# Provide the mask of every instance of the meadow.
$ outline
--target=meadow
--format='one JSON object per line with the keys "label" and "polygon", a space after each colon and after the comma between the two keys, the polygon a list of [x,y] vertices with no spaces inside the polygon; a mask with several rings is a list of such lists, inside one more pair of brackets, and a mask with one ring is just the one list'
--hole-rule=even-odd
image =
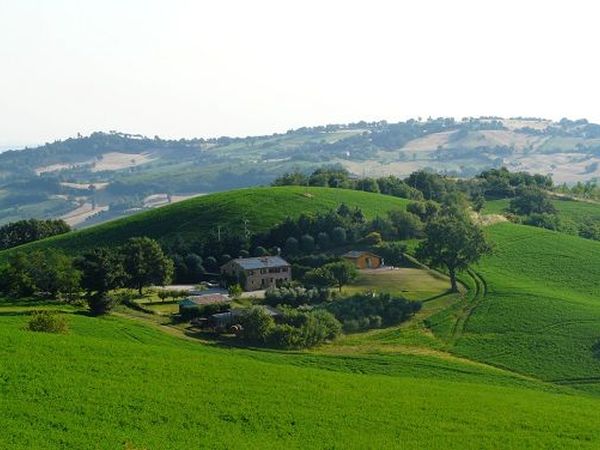
{"label": "meadow", "polygon": [[91,318],[83,314],[69,314],[71,334],[53,335],[23,331],[25,316],[15,312],[0,315],[0,360],[0,403],[3,413],[0,419],[0,447],[13,449],[46,448],[232,448],[387,448],[391,447],[414,448],[595,448],[600,440],[600,432],[594,425],[600,420],[600,399],[523,380],[488,369],[428,356],[383,357],[323,356],[307,353],[285,353],[212,347],[176,338],[145,325],[117,317]]}
{"label": "meadow", "polygon": [[[485,228],[495,252],[460,277],[465,292],[449,295],[447,278],[435,272],[414,269],[362,274],[346,291],[376,289],[423,300],[423,307],[412,320],[398,326],[345,335],[316,349],[292,352],[233,347],[214,342],[201,342],[176,327],[166,327],[165,317],[120,308],[112,315],[95,319],[80,308],[48,302],[0,300],[0,448],[147,449],[162,448],[405,448],[409,449],[600,448],[600,284],[600,243],[533,227],[502,223]],[[369,218],[406,205],[406,200],[363,192],[316,188],[290,187],[245,189],[195,199],[24,247],[54,246],[75,252],[97,244],[115,244],[139,234],[170,239],[179,234],[189,238],[206,236],[216,225],[238,227],[243,216],[259,231],[289,216],[337,207],[341,202],[360,207]],[[29,311],[39,308],[59,310],[69,318],[70,332],[64,336],[25,331]],[[589,204],[569,202],[570,214],[594,214]],[[172,310],[175,304],[155,305],[157,309]]]}
{"label": "meadow", "polygon": [[465,356],[549,381],[567,384],[599,392],[600,359],[597,350],[600,340],[600,286],[597,281],[600,277],[600,243],[542,229],[505,223],[488,227],[488,233],[495,245],[494,254],[484,259],[476,270],[486,282],[485,298],[469,317],[463,336],[456,344],[455,351]]}

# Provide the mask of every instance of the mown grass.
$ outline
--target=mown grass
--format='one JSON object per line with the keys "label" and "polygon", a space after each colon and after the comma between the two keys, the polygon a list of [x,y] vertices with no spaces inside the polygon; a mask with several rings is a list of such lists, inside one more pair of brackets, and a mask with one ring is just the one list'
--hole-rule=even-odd
{"label": "mown grass", "polygon": [[13,449],[30,448],[123,448],[127,443],[137,448],[464,448],[594,448],[600,441],[600,432],[595,425],[600,419],[600,399],[557,392],[532,382],[528,386],[492,371],[427,356],[357,358],[213,348],[174,338],[149,327],[116,317],[94,318],[72,314],[70,334],[65,336],[23,331],[23,316],[0,316],[0,361],[0,408],[0,447]]}
{"label": "mown grass", "polygon": [[[341,203],[360,208],[366,216],[372,218],[378,215],[383,215],[395,208],[404,208],[408,202],[404,199],[359,191],[313,187],[285,186],[287,187],[250,188],[218,193],[192,199],[103,224],[19,247],[18,250],[28,251],[37,248],[55,247],[76,253],[94,246],[105,245],[117,245],[134,236],[146,236],[167,241],[178,236],[188,240],[207,239],[216,232],[219,225],[223,232],[242,233],[244,228],[243,221],[248,220],[248,228],[254,232],[262,231],[282,221],[288,216],[296,217],[303,213],[325,211],[338,207]],[[0,252],[0,258],[7,255],[11,250]]]}
{"label": "mown grass", "polygon": [[484,300],[473,312],[465,326],[465,332],[455,348],[460,354],[542,379],[584,385],[593,390],[600,381],[600,357],[594,349],[600,340],[600,243],[541,229],[511,224],[498,224],[487,229],[495,246],[494,255],[484,259],[477,270],[486,281],[488,290]]}
{"label": "mown grass", "polygon": [[384,292],[405,297],[412,300],[423,300],[446,292],[449,288],[449,282],[447,278],[436,272],[413,268],[401,268],[392,270],[363,271],[359,271],[358,277],[350,284],[343,287],[342,291],[344,295],[348,295],[360,292],[369,291]]}

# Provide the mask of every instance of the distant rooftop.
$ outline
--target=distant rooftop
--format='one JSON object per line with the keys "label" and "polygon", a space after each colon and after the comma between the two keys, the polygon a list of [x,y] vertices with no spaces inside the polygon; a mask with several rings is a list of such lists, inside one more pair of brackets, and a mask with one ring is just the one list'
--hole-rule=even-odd
{"label": "distant rooftop", "polygon": [[240,265],[243,269],[248,270],[260,269],[264,268],[277,267],[281,267],[290,266],[289,263],[279,256],[264,256],[266,257],[243,258],[239,258],[234,260],[234,262]]}
{"label": "distant rooftop", "polygon": [[369,251],[353,250],[349,251],[343,255],[341,256],[348,258],[358,258],[363,255],[368,254],[366,255],[379,256]]}

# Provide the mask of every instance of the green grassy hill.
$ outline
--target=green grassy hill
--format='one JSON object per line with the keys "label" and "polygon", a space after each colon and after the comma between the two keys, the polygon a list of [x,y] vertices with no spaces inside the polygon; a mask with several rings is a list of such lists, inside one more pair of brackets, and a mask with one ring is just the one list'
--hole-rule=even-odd
{"label": "green grassy hill", "polygon": [[206,239],[211,234],[215,234],[218,226],[224,231],[243,233],[244,219],[248,220],[248,227],[253,232],[262,231],[290,216],[296,217],[303,213],[322,211],[337,208],[341,203],[360,208],[368,218],[372,218],[378,215],[383,215],[395,208],[404,208],[407,203],[404,199],[359,191],[313,187],[286,186],[285,187],[251,188],[218,193],[192,199],[110,222],[20,247],[20,250],[30,250],[34,248],[49,247],[59,248],[72,252],[78,252],[90,247],[105,245],[118,245],[130,237],[147,236],[165,241],[180,236],[186,239]]}
{"label": "green grassy hill", "polygon": [[[399,326],[343,336],[335,342],[310,351],[288,352],[222,347],[182,338],[180,332],[138,315],[92,318],[72,308],[63,307],[71,322],[70,335],[50,335],[24,331],[27,311],[35,306],[0,300],[0,448],[185,448],[300,448],[599,448],[600,439],[600,311],[600,243],[532,227],[503,223],[485,228],[496,249],[461,280],[470,289],[466,295],[437,295],[428,299],[414,320]],[[363,192],[319,188],[289,187],[238,190],[199,198],[85,230],[39,242],[21,248],[53,246],[76,252],[92,245],[115,244],[137,234],[170,240],[179,234],[190,239],[206,236],[218,225],[235,230],[247,218],[253,231],[260,231],[287,216],[337,207],[342,202],[359,207],[370,217],[407,205],[405,200]],[[404,272],[381,287],[405,290],[416,280],[403,280]],[[378,282],[363,277],[356,282],[368,286]]]}
{"label": "green grassy hill", "polygon": [[23,331],[25,318],[16,311],[0,315],[0,356],[4,364],[0,365],[0,447],[13,449],[46,448],[132,448],[391,448],[592,448],[600,442],[600,433],[595,425],[600,421],[600,399],[502,374],[497,371],[426,356],[397,357],[329,357],[303,353],[286,353],[212,348],[171,336],[130,320],[114,317],[99,319],[71,314],[72,333],[64,336]]}
{"label": "green grassy hill", "polygon": [[[565,199],[552,199],[552,204],[556,207],[559,217],[573,222],[578,225],[591,221],[596,222],[600,220],[600,204],[591,202],[580,201]],[[505,214],[510,204],[510,199],[502,199],[487,202],[484,211],[485,214]]]}
{"label": "green grassy hill", "polygon": [[[487,230],[495,246],[494,255],[484,259],[476,271],[484,282],[481,299],[468,310],[464,321],[462,335],[453,346],[453,350],[467,357],[549,381],[600,392],[600,284],[600,243],[541,229],[505,223],[492,226]],[[445,326],[443,319],[433,327],[442,330]]]}

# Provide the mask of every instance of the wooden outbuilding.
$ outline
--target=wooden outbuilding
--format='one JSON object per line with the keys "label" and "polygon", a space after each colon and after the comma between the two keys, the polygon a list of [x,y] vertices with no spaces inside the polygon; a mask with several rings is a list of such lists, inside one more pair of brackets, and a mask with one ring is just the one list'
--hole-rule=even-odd
{"label": "wooden outbuilding", "polygon": [[384,264],[383,258],[369,251],[360,251],[354,250],[346,253],[342,256],[345,260],[349,261],[353,264],[359,269],[374,269],[382,267]]}

